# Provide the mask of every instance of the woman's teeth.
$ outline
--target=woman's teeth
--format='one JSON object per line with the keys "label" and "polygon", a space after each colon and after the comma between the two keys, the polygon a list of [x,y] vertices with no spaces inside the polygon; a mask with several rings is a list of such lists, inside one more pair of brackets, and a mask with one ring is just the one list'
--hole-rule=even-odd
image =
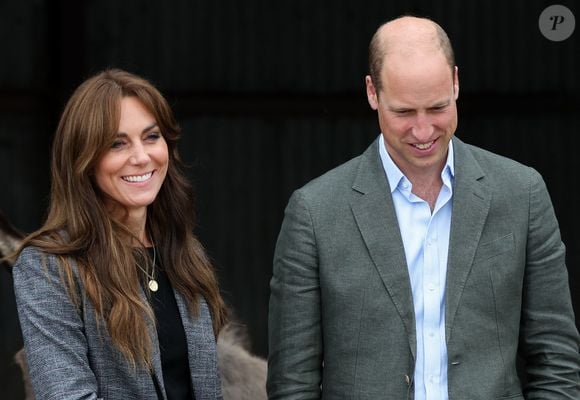
{"label": "woman's teeth", "polygon": [[150,172],[148,173],[143,175],[125,176],[121,178],[124,180],[130,182],[142,182],[147,180],[152,176],[152,172]]}

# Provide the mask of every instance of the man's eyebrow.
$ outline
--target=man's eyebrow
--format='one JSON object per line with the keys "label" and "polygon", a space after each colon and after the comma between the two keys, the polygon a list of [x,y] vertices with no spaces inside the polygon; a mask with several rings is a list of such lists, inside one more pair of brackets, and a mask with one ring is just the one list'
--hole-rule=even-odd
{"label": "man's eyebrow", "polygon": [[448,99],[444,100],[442,100],[434,103],[434,104],[429,107],[431,108],[435,108],[444,107],[450,104],[451,101]]}
{"label": "man's eyebrow", "polygon": [[402,106],[388,106],[388,109],[391,111],[397,112],[410,111],[414,110],[413,108]]}

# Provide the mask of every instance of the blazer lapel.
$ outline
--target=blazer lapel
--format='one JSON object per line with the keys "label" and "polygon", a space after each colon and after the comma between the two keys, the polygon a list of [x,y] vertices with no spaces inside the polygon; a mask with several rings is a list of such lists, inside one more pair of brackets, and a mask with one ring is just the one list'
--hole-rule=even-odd
{"label": "blazer lapel", "polygon": [[[152,366],[151,377],[155,386],[158,391],[158,395],[161,395],[163,400],[167,400],[165,391],[164,384],[162,369],[161,358],[157,331],[155,325],[152,321],[148,320],[147,325],[150,335],[152,343]],[[145,301],[145,294],[143,290],[142,295]]]}
{"label": "blazer lapel", "polygon": [[409,346],[414,358],[416,353],[416,337],[412,294],[402,239],[387,179],[382,166],[378,150],[378,141],[375,141],[362,155],[357,176],[352,187],[355,193],[351,202],[351,208],[358,227],[369,252],[371,258],[377,269],[378,273],[408,332]]}
{"label": "blazer lapel", "polygon": [[[198,318],[192,318],[185,301],[174,289],[175,296],[185,333],[187,344],[191,382],[194,395],[196,400],[205,400],[221,398],[221,384],[218,376],[215,340],[209,310],[204,299],[200,297],[199,314]],[[152,322],[148,322],[148,328],[152,339],[152,366],[151,377],[161,392],[162,400],[167,400],[164,384],[159,344],[156,327]]]}
{"label": "blazer lapel", "polygon": [[453,196],[453,207],[448,256],[448,265],[446,287],[446,340],[449,342],[454,319],[469,274],[471,270],[474,257],[490,207],[491,195],[490,189],[485,185],[483,179],[484,173],[466,145],[458,139],[454,137],[455,174]]}
{"label": "blazer lapel", "polygon": [[191,316],[185,300],[181,295],[174,290],[174,292],[186,336],[188,352],[188,358],[193,392],[196,400],[205,400],[221,398],[221,386],[217,364],[217,356],[215,344],[215,339],[209,310],[204,298],[200,296],[198,310],[198,316],[195,318]]}

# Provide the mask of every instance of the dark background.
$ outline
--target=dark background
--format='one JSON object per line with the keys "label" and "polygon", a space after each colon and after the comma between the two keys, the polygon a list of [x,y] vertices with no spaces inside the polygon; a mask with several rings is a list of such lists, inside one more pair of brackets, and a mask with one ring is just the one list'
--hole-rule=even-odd
{"label": "dark background", "polygon": [[[579,29],[565,42],[552,42],[542,37],[537,24],[542,9],[554,3],[569,6],[580,24],[580,7],[575,1],[388,1],[304,0],[282,1],[250,0],[239,1],[211,0],[120,1],[110,0],[0,0],[0,186],[0,209],[25,233],[40,227],[47,204],[49,152],[51,137],[65,100],[82,80],[105,67],[120,67],[151,79],[169,99],[184,132],[180,148],[198,192],[199,233],[217,267],[223,291],[237,318],[247,325],[256,354],[267,355],[267,308],[273,251],[285,204],[292,191],[325,171],[361,153],[379,133],[375,114],[369,110],[364,89],[368,41],[381,22],[407,12],[433,17],[447,31],[453,43],[460,72],[459,122],[458,137],[532,166],[542,173],[550,190],[568,252],[567,259],[575,309],[580,312],[580,259],[577,200],[572,194],[579,182],[580,160],[577,141],[580,133]],[[22,399],[20,381],[11,357],[21,343],[9,274],[0,269],[0,385],[3,399]]]}

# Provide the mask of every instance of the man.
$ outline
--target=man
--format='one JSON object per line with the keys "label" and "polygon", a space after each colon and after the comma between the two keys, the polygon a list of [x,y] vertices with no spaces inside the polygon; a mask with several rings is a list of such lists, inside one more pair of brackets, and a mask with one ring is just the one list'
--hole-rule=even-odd
{"label": "man", "polygon": [[[457,124],[458,72],[447,35],[437,24],[424,18],[402,17],[384,24],[373,37],[370,48],[370,76],[365,77],[369,104],[377,112],[382,135],[363,154],[295,191],[289,202],[275,252],[270,304],[268,393],[270,399],[415,399],[419,400],[580,399],[579,338],[572,309],[565,264],[565,252],[547,190],[539,174],[532,169],[464,143],[453,137]],[[525,379],[520,381],[516,368],[517,353],[523,357]]]}

